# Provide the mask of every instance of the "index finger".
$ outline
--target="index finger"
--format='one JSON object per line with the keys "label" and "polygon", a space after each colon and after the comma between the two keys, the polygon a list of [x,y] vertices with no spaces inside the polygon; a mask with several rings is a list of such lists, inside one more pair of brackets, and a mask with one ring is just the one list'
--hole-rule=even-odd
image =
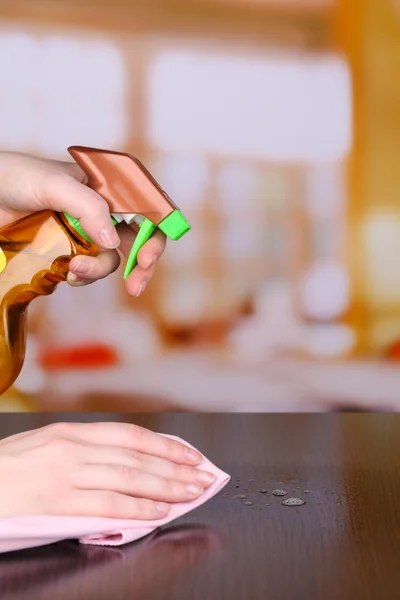
{"label": "index finger", "polygon": [[[166,236],[158,227],[150,238],[138,252],[138,264],[140,268],[146,269],[152,266],[162,255],[166,246]],[[118,232],[120,236],[121,242],[119,249],[125,256],[128,256],[136,238],[137,232],[129,226],[122,222],[118,227]]]}
{"label": "index finger", "polygon": [[138,254],[138,263],[141,268],[146,269],[154,265],[156,261],[160,259],[165,249],[166,245],[166,236],[158,227],[152,236],[143,246],[140,250]]}
{"label": "index finger", "polygon": [[198,465],[202,460],[202,455],[195,450],[177,441],[166,437],[133,424],[121,423],[99,423],[64,423],[58,427],[63,429],[63,434],[77,439],[83,442],[96,445],[115,446],[140,452],[148,455],[162,458],[178,464],[185,464]]}

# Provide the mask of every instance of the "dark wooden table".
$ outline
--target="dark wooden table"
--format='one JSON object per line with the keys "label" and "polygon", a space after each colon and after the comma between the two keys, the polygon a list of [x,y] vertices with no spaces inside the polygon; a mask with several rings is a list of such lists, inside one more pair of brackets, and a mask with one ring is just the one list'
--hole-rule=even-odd
{"label": "dark wooden table", "polygon": [[[153,536],[121,548],[82,547],[72,540],[39,549],[0,556],[0,596],[2,600],[90,600],[148,600],[290,600],[294,599],[355,600],[388,600],[400,598],[400,414],[348,414],[324,415],[225,415],[163,414],[137,415],[1,415],[0,437],[58,420],[130,420],[158,431],[179,435],[199,448],[214,462],[232,475],[231,483],[215,498]],[[289,507],[282,505],[282,499],[296,496],[307,501],[303,506]],[[283,498],[270,494],[278,487],[289,494]],[[245,495],[246,499],[236,499],[237,494]]]}

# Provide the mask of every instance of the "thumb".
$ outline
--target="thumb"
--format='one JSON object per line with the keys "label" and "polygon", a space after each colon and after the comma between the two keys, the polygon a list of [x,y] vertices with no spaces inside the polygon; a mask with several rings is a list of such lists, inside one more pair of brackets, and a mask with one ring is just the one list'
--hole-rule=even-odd
{"label": "thumb", "polygon": [[113,249],[118,247],[120,243],[120,239],[111,218],[108,205],[102,197],[72,176],[64,174],[57,174],[47,182],[45,202],[47,207],[52,210],[59,212],[65,212],[69,214],[73,217],[80,220],[80,224],[87,235],[96,243],[106,249]]}

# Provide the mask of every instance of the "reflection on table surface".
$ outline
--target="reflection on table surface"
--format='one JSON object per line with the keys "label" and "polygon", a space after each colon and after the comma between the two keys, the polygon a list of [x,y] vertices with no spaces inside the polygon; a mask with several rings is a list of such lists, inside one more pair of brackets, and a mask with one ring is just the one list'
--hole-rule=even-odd
{"label": "reflection on table surface", "polygon": [[130,591],[131,597],[150,598],[155,586],[161,589],[170,589],[177,576],[189,577],[200,561],[215,559],[216,555],[221,548],[222,539],[219,533],[209,528],[196,525],[169,526],[142,540],[121,548],[89,546],[81,545],[76,542],[68,541],[37,549],[14,553],[0,557],[0,587],[2,600],[10,600],[28,598],[37,599],[45,597],[59,600],[75,598],[79,592],[79,598],[88,598],[107,599]]}

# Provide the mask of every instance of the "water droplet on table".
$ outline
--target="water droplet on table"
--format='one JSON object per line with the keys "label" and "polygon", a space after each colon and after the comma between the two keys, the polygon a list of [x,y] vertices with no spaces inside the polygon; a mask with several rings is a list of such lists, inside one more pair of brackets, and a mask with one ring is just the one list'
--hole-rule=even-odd
{"label": "water droplet on table", "polygon": [[251,506],[254,504],[250,501],[246,501],[244,504],[247,506]]}
{"label": "water droplet on table", "polygon": [[247,496],[243,494],[239,494],[234,497],[238,499],[243,499],[247,498]]}
{"label": "water droplet on table", "polygon": [[288,498],[282,502],[283,505],[288,506],[300,506],[305,504],[305,501],[299,498]]}
{"label": "water droplet on table", "polygon": [[287,492],[283,490],[279,489],[277,489],[273,491],[272,494],[276,496],[283,496],[287,495]]}

